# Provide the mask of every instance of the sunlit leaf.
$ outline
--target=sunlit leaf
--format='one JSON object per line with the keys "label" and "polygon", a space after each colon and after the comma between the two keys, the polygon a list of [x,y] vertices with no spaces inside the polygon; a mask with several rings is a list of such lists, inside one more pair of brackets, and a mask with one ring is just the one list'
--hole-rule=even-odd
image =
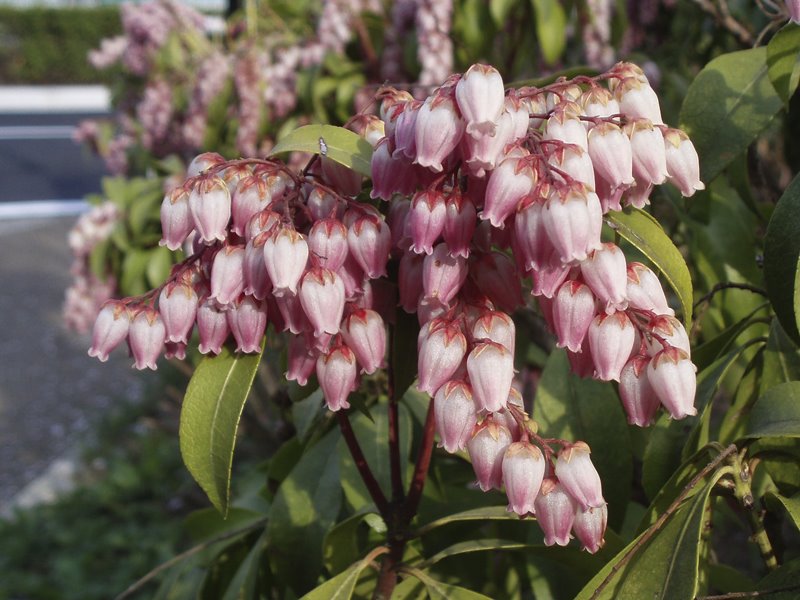
{"label": "sunlit leaf", "polygon": [[353,132],[343,128],[329,125],[307,125],[294,130],[279,141],[271,151],[271,155],[294,151],[323,155],[366,176],[370,176],[371,172],[370,168],[372,152],[372,147],[365,139]]}
{"label": "sunlit leaf", "polygon": [[757,400],[752,409],[745,437],[753,438],[758,437],[778,437],[783,436],[795,438],[800,437],[800,381],[793,381],[780,384],[768,390]]}
{"label": "sunlit leaf", "polygon": [[767,46],[767,60],[769,77],[775,89],[785,103],[788,103],[797,88],[800,81],[800,26],[790,22],[772,37]]}

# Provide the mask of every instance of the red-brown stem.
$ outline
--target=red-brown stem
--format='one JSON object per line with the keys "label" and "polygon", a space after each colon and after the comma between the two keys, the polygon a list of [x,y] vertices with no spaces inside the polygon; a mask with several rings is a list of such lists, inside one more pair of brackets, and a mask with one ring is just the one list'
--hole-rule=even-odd
{"label": "red-brown stem", "polygon": [[337,411],[337,417],[340,429],[360,475],[373,501],[384,520],[388,520],[390,513],[390,506],[378,482],[375,478],[366,460],[351,426],[348,416],[342,411]]}

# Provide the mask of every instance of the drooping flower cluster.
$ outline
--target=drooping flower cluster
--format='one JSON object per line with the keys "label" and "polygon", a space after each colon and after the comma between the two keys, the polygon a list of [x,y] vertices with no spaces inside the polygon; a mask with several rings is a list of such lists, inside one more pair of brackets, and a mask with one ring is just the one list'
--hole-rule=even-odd
{"label": "drooping flower cluster", "polygon": [[192,163],[187,180],[164,197],[161,212],[164,245],[173,250],[188,245],[190,257],[175,267],[166,284],[144,296],[107,303],[98,317],[90,354],[102,359],[126,338],[138,368],[155,368],[158,355],[182,356],[196,324],[201,353],[218,353],[231,335],[240,352],[257,352],[268,324],[289,333],[287,378],[304,385],[315,372],[329,409],[346,409],[361,374],[372,374],[385,364],[387,322],[393,322],[398,307],[418,317],[418,389],[432,396],[440,444],[449,452],[468,450],[481,489],[506,488],[510,511],[538,516],[548,544],[567,544],[571,530],[591,553],[601,547],[607,514],[599,480],[586,443],[540,438],[514,387],[515,328],[511,313],[534,298],[577,374],[620,383],[620,396],[631,423],[648,425],[662,404],[675,419],[694,413],[695,371],[689,356],[688,335],[670,308],[656,275],[641,263],[628,263],[620,247],[600,241],[604,213],[630,205],[644,207],[654,186],[669,180],[687,197],[702,188],[696,152],[685,134],[662,124],[658,100],[640,68],[621,63],[600,77],[561,80],[544,88],[505,89],[497,70],[476,64],[464,74],[452,76],[423,101],[392,89],[381,90],[381,118],[360,115],[349,126],[373,144],[371,197],[387,204],[368,203],[360,175],[328,159],[322,138],[319,155],[299,175],[275,160],[224,161],[219,155],[203,154]]}

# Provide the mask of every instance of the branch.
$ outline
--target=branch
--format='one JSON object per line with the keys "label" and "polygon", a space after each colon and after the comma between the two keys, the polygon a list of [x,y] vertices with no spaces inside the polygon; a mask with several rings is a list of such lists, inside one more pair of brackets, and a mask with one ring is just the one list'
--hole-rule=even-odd
{"label": "branch", "polygon": [[755,41],[751,32],[731,15],[727,5],[727,0],[717,1],[718,7],[710,0],[693,0],[700,8],[712,16],[720,26],[728,31],[732,34],[745,46],[752,47]]}
{"label": "branch", "polygon": [[348,417],[343,411],[337,411],[336,414],[342,435],[354,460],[360,475],[373,501],[384,520],[388,522],[390,506],[380,486],[372,472],[361,449],[353,430]]}
{"label": "branch", "polygon": [[768,297],[767,291],[762,288],[745,283],[729,282],[720,282],[715,284],[710,291],[695,302],[693,308],[697,308],[702,304],[709,301],[719,292],[728,289],[737,289],[749,291],[763,296]]}
{"label": "branch", "polygon": [[694,600],[734,600],[754,598],[761,598],[773,594],[796,590],[800,590],[800,584],[792,584],[792,585],[781,587],[749,592],[734,592],[717,595],[699,596]]}

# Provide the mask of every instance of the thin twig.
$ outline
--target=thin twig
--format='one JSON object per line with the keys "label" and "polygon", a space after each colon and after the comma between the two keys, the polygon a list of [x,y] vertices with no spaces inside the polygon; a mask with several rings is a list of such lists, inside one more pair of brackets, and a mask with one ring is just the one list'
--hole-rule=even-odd
{"label": "thin twig", "polygon": [[704,478],[716,469],[725,460],[731,455],[736,453],[737,446],[733,444],[728,447],[692,478],[679,495],[653,525],[644,532],[638,540],[611,569],[609,573],[599,585],[593,593],[589,600],[596,600],[618,571],[622,569],[643,546],[663,525],[666,521],[677,509],[692,489]]}
{"label": "thin twig", "polygon": [[716,595],[699,596],[694,600],[735,600],[753,598],[758,598],[773,594],[796,590],[800,590],[800,584],[793,584],[788,586],[748,592],[733,592]]}
{"label": "thin twig", "polygon": [[360,475],[371,497],[382,517],[387,520],[389,513],[389,504],[379,484],[371,470],[361,449],[353,430],[348,417],[342,410],[336,413],[340,429]]}
{"label": "thin twig", "polygon": [[768,297],[767,291],[762,288],[745,283],[731,282],[720,282],[715,284],[710,291],[699,299],[692,307],[695,309],[705,302],[709,301],[719,292],[728,289],[737,289],[749,291],[763,296]]}
{"label": "thin twig", "polygon": [[177,555],[156,567],[131,585],[121,593],[115,597],[115,600],[123,600],[127,598],[137,591],[146,584],[161,573],[187,558],[196,554],[219,542],[229,539],[256,529],[266,524],[267,520],[265,517],[243,528],[227,532],[191,548]]}
{"label": "thin twig", "polygon": [[732,16],[725,1],[719,2],[719,10],[711,0],[693,0],[696,4],[715,19],[719,25],[731,33],[745,46],[752,47],[754,42],[753,34],[737,20]]}

